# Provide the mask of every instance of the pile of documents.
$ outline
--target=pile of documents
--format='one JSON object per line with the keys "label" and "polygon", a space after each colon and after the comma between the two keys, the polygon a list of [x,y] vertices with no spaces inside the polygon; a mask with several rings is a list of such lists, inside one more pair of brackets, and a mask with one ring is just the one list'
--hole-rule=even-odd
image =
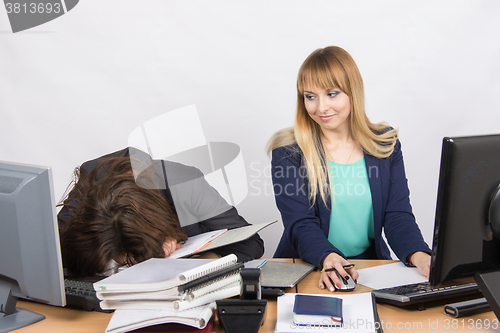
{"label": "pile of documents", "polygon": [[[212,314],[214,307],[213,303],[217,300],[239,295],[241,287],[241,279],[240,270],[244,264],[238,264],[236,255],[232,254],[218,259],[189,259],[153,258],[133,266],[94,284],[96,295],[101,301],[100,305],[102,309],[112,309],[116,310],[106,332],[123,332],[128,330],[165,322],[175,322],[185,324],[199,328],[203,328]],[[160,315],[159,311],[165,312]]]}

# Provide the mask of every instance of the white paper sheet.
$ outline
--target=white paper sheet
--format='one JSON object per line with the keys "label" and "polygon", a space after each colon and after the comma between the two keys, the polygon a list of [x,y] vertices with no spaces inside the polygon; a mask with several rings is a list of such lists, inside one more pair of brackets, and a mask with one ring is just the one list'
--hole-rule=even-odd
{"label": "white paper sheet", "polygon": [[401,262],[394,263],[357,270],[359,275],[357,283],[375,289],[380,289],[387,288],[409,284],[425,282],[429,280],[425,276],[421,275],[415,267],[407,267]]}
{"label": "white paper sheet", "polygon": [[168,257],[174,259],[183,257],[197,252],[204,248],[208,244],[215,239],[226,232],[227,232],[227,229],[223,229],[219,230],[216,230],[197,235],[189,237],[187,241],[177,250]]}
{"label": "white paper sheet", "polygon": [[293,307],[296,293],[291,293],[278,297],[277,312],[276,333],[287,333],[318,332],[374,332],[377,326],[375,322],[373,306],[371,293],[366,293],[345,295],[338,293],[334,295],[322,295],[320,296],[343,298],[343,319],[344,327],[315,327],[307,326],[301,327],[293,324]]}

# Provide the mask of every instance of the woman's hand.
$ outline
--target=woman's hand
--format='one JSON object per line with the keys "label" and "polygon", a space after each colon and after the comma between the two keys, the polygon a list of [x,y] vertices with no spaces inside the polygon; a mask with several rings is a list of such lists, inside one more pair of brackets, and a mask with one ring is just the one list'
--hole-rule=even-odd
{"label": "woman's hand", "polygon": [[[334,268],[347,280],[353,278],[356,282],[359,276],[356,270],[352,267],[353,268],[344,269],[343,266],[351,264],[348,261],[336,253],[331,253],[323,259],[322,264],[323,269]],[[321,274],[318,286],[321,289],[328,288],[331,292],[335,291],[334,284],[339,288],[343,285],[342,284],[335,271],[325,272]]]}
{"label": "woman's hand", "polygon": [[170,256],[173,252],[181,247],[181,244],[178,243],[177,240],[175,240],[167,238],[163,245],[163,249],[165,253],[165,257],[166,257]]}
{"label": "woman's hand", "polygon": [[423,275],[427,277],[429,277],[430,269],[431,258],[429,254],[424,252],[418,251],[419,252],[415,252],[411,255],[409,260],[412,265],[416,266],[419,272]]}

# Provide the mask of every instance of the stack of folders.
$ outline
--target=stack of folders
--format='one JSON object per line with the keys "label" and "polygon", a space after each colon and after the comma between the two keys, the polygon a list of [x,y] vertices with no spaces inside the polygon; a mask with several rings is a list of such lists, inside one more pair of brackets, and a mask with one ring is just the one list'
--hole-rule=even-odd
{"label": "stack of folders", "polygon": [[240,270],[244,264],[237,263],[237,257],[233,254],[217,259],[185,259],[153,258],[128,268],[116,274],[95,283],[96,296],[101,300],[100,305],[102,309],[112,309],[116,310],[106,332],[121,332],[124,325],[128,329],[169,322],[178,322],[199,328],[203,328],[212,314],[214,308],[213,304],[217,300],[239,295],[241,288],[241,279]]}

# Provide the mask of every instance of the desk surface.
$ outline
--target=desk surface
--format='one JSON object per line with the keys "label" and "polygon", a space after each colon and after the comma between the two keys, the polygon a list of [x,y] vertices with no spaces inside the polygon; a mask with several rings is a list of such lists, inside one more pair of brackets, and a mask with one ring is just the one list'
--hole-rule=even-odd
{"label": "desk surface", "polygon": [[[443,311],[443,303],[435,304],[427,304],[427,310],[419,311],[413,308],[404,308],[378,303],[377,308],[384,332],[500,332],[500,324],[492,311],[457,319],[445,315]],[[47,319],[14,332],[20,333],[41,332],[61,333],[72,332],[104,332],[111,317],[111,314],[78,310],[67,308],[62,308],[20,300],[17,306],[45,315]],[[291,288],[286,292],[291,292],[323,294],[331,294],[326,290],[320,290],[317,286],[320,272],[316,271],[310,274],[299,283],[296,288]],[[264,324],[258,333],[273,333],[276,322],[276,301],[269,301],[267,306]],[[352,260],[357,269],[366,268],[393,262],[385,260]],[[369,291],[370,289],[359,284],[354,292],[356,293]],[[224,332],[223,328],[216,324],[214,332]]]}

